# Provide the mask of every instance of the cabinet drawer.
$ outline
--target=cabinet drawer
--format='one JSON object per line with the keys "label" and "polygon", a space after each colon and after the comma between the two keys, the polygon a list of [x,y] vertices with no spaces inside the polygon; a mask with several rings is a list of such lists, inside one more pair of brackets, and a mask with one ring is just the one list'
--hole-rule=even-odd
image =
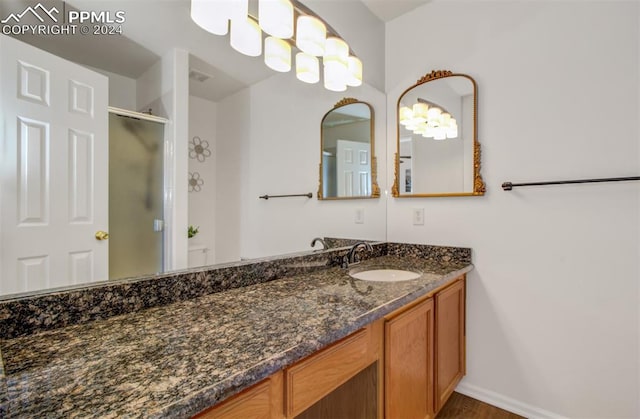
{"label": "cabinet drawer", "polygon": [[377,353],[372,335],[372,327],[370,326],[358,331],[344,339],[299,362],[285,371],[286,401],[286,417],[292,417],[299,414],[357,374],[376,360]]}
{"label": "cabinet drawer", "polygon": [[216,406],[198,415],[193,419],[227,419],[248,418],[255,419],[271,419],[282,418],[283,398],[283,376],[282,372],[278,372],[270,377]]}

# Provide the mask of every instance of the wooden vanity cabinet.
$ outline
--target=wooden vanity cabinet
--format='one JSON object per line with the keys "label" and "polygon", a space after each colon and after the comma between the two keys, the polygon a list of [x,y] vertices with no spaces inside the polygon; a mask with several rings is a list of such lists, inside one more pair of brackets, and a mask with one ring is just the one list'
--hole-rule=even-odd
{"label": "wooden vanity cabinet", "polygon": [[465,373],[465,279],[462,275],[458,280],[431,296],[428,296],[385,317],[385,417],[390,419],[399,418],[433,418],[446,402]]}
{"label": "wooden vanity cabinet", "polygon": [[465,373],[465,275],[444,288],[415,301],[337,342],[301,360],[226,401],[200,414],[196,418],[256,418],[265,419],[335,417],[393,419],[434,418],[445,403]]}
{"label": "wooden vanity cabinet", "polygon": [[[367,396],[361,391],[343,385],[374,364],[371,370],[373,390],[373,404],[379,406],[382,399],[382,340],[383,326],[382,321],[377,321],[285,369],[285,414],[287,418],[292,418],[301,414],[340,387],[350,395],[346,397],[337,397],[333,400],[345,399],[345,408],[338,406],[332,406],[330,411],[326,406],[317,406],[319,412],[331,412],[335,415],[349,411],[346,404],[356,404],[360,402],[371,403],[371,397]],[[382,417],[378,409],[374,409],[374,417]]]}
{"label": "wooden vanity cabinet", "polygon": [[442,408],[466,372],[465,351],[466,346],[465,319],[465,280],[462,278],[435,295],[435,407],[436,413]]}
{"label": "wooden vanity cabinet", "polygon": [[283,373],[281,371],[260,382],[225,401],[197,415],[194,419],[235,419],[242,418],[265,419],[282,419],[284,415],[283,410]]}
{"label": "wooden vanity cabinet", "polygon": [[433,299],[428,299],[398,314],[393,315],[386,319],[385,324],[385,418],[432,418],[434,414],[433,391],[434,367],[434,304]]}

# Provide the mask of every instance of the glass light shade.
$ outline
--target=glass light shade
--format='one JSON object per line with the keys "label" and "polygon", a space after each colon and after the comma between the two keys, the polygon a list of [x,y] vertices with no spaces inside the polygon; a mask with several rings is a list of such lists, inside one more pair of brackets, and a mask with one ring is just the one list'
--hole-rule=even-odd
{"label": "glass light shade", "polygon": [[191,18],[195,23],[208,32],[218,35],[225,35],[228,33],[229,21],[227,14],[220,10],[219,3],[215,0],[191,0]]}
{"label": "glass light shade", "polygon": [[313,84],[319,82],[319,62],[318,58],[312,55],[302,52],[296,54],[296,77],[300,80],[304,82]]}
{"label": "glass light shade", "polygon": [[294,11],[292,3],[288,0],[259,0],[258,9],[259,26],[268,34],[276,37],[285,39],[293,37],[294,31]]}
{"label": "glass light shade", "polygon": [[413,105],[412,109],[414,118],[415,121],[420,122],[426,122],[428,118],[427,117],[429,108],[427,104],[420,102],[418,102]]}
{"label": "glass light shade", "polygon": [[324,85],[326,89],[337,92],[341,92],[347,90],[347,84],[346,82],[348,69],[346,65],[338,61],[324,61]]}
{"label": "glass light shade", "polygon": [[421,123],[417,125],[414,131],[415,134],[423,135],[427,132],[428,128],[429,127],[425,124],[427,123]]}
{"label": "glass light shade", "polygon": [[431,107],[428,111],[428,118],[430,119],[434,119],[439,118],[440,114],[441,116],[442,111],[440,108],[436,107]]}
{"label": "glass light shade", "polygon": [[361,60],[354,56],[349,56],[347,60],[348,66],[348,74],[347,85],[354,87],[360,86],[362,83],[362,64]]}
{"label": "glass light shade", "polygon": [[457,138],[458,136],[458,128],[457,124],[455,120],[452,120],[452,122],[448,128],[446,130],[446,134],[447,138]]}
{"label": "glass light shade", "polygon": [[435,134],[435,129],[432,127],[428,126],[424,133],[421,135],[426,138],[433,138]]}
{"label": "glass light shade", "polygon": [[291,47],[289,43],[279,38],[273,37],[266,37],[264,44],[264,60],[266,65],[272,69],[279,72],[288,72],[291,68]]}
{"label": "glass light shade", "polygon": [[447,137],[445,129],[440,127],[441,128],[436,128],[434,131],[434,140],[445,140]]}
{"label": "glass light shade", "polygon": [[399,114],[400,124],[405,125],[406,125],[410,124],[413,118],[413,112],[411,108],[405,106],[401,106],[399,110]]}
{"label": "glass light shade", "polygon": [[262,39],[261,30],[257,22],[245,16],[244,18],[231,20],[230,41],[231,46],[237,51],[248,56],[259,56],[262,52]]}
{"label": "glass light shade", "polygon": [[326,39],[325,48],[325,52],[323,61],[326,65],[327,62],[340,62],[344,67],[348,66],[347,61],[349,54],[349,47],[347,43],[341,39],[336,37],[330,37]]}
{"label": "glass light shade", "polygon": [[310,16],[301,16],[297,18],[296,37],[296,45],[301,51],[314,56],[323,56],[325,52],[326,34],[326,27],[324,23],[316,17]]}
{"label": "glass light shade", "polygon": [[440,125],[444,127],[448,127],[450,124],[452,119],[450,114],[446,113],[443,113],[440,118]]}

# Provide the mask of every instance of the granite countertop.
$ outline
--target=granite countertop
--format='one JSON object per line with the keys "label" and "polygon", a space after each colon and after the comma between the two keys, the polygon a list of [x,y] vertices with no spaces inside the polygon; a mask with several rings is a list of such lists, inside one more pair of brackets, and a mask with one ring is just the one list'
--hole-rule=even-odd
{"label": "granite countertop", "polygon": [[455,261],[445,264],[414,258],[383,256],[360,264],[420,270],[424,273],[419,279],[395,283],[365,282],[350,278],[344,269],[333,268],[235,289],[93,322],[0,341],[4,372],[0,366],[0,417],[189,417],[257,382],[283,368],[471,270],[472,264]]}

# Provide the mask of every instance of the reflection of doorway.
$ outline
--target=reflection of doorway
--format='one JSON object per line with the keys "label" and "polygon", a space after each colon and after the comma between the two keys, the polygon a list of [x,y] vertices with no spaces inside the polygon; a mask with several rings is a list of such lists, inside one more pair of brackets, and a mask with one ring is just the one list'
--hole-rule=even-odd
{"label": "reflection of doorway", "polygon": [[371,187],[370,144],[362,142],[343,140],[337,139],[337,196],[342,197],[367,196],[371,194]]}
{"label": "reflection of doorway", "polygon": [[4,35],[0,35],[0,99],[0,126],[4,127],[0,145],[0,294],[9,294],[104,280],[108,278],[108,245],[95,235],[107,228],[107,180],[105,175],[107,166],[107,110],[108,86],[106,77]]}
{"label": "reflection of doorway", "polygon": [[126,115],[121,115],[110,109],[109,122],[109,218],[110,222],[109,257],[109,278],[114,279],[163,272],[163,218],[164,201],[163,197],[164,119],[126,111]]}

